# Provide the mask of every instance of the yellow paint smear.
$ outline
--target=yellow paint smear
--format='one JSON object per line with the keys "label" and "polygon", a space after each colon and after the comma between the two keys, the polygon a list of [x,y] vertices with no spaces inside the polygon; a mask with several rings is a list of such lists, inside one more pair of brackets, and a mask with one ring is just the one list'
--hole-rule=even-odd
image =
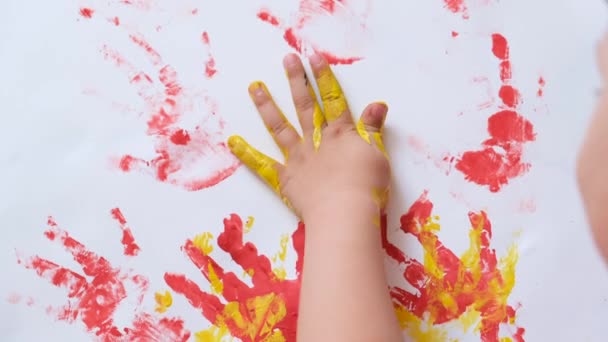
{"label": "yellow paint smear", "polygon": [[481,314],[473,308],[469,307],[466,312],[461,315],[458,319],[462,326],[464,333],[468,332],[473,326],[476,333],[480,328]]}
{"label": "yellow paint smear", "polygon": [[395,312],[401,327],[403,330],[407,330],[408,335],[416,342],[426,342],[447,341],[448,335],[446,330],[441,328],[435,327],[432,323],[423,321],[405,309],[403,308],[395,308]]}
{"label": "yellow paint smear", "polygon": [[365,126],[365,125],[361,119],[359,119],[356,125],[356,128],[358,133],[361,137],[365,141],[369,144],[371,144],[370,135]]}
{"label": "yellow paint smear", "polygon": [[348,111],[348,105],[340,85],[330,67],[326,66],[323,70],[319,71],[316,79],[323,105],[326,120],[330,123],[337,119]]}
{"label": "yellow paint smear", "polygon": [[[282,298],[271,292],[270,294],[253,298],[246,301],[245,307],[241,308],[238,302],[231,302],[225,305],[223,315],[223,319],[232,321],[240,329],[242,335],[248,336],[252,341],[256,340],[278,342],[284,342],[285,339],[280,330],[275,329],[276,324],[283,320],[286,314],[286,305]],[[243,317],[242,312],[249,312],[248,317]],[[259,339],[259,337],[264,337],[264,339]]]}
{"label": "yellow paint smear", "polygon": [[287,272],[284,266],[279,266],[281,267],[274,268],[273,271],[274,275],[276,276],[278,280],[285,280],[287,276]]}
{"label": "yellow paint smear", "polygon": [[215,294],[221,294],[223,291],[223,284],[217,275],[211,262],[209,262],[208,265],[209,276],[209,280],[211,287],[212,292]]}
{"label": "yellow paint smear", "polygon": [[193,242],[194,246],[198,248],[203,254],[204,255],[208,255],[213,251],[213,247],[211,244],[212,238],[213,240],[213,236],[210,232],[205,232],[194,237]]}
{"label": "yellow paint smear", "polygon": [[230,335],[228,328],[224,324],[219,327],[214,326],[206,330],[195,333],[194,337],[196,342],[221,342],[232,341],[234,340]]}
{"label": "yellow paint smear", "polygon": [[156,306],[155,311],[159,313],[165,313],[169,307],[171,307],[173,302],[171,293],[168,291],[163,292],[165,293],[160,292],[156,292],[155,294],[155,298]]}
{"label": "yellow paint smear", "polygon": [[310,83],[309,82],[308,88],[311,98],[314,99],[313,124],[313,137],[312,135],[314,150],[318,150],[321,142],[322,136],[322,128],[325,121],[325,116],[320,106],[316,100],[316,95]]}
{"label": "yellow paint smear", "polygon": [[245,229],[244,231],[245,233],[249,233],[254,225],[255,219],[253,216],[249,216],[246,221],[245,225]]}
{"label": "yellow paint smear", "polygon": [[249,168],[253,171],[269,185],[276,193],[280,195],[279,177],[277,167],[278,163],[271,158],[263,154],[251,146],[240,136],[231,136],[228,141],[229,147],[234,155]]}
{"label": "yellow paint smear", "polygon": [[385,147],[383,140],[383,133],[381,132],[375,132],[371,134],[375,142],[377,148],[384,154],[387,159],[390,159]]}
{"label": "yellow paint smear", "polygon": [[[280,243],[280,249],[278,253],[274,255],[271,259],[272,259],[273,263],[278,263],[279,261],[283,262],[286,260],[287,250],[289,242],[289,235],[282,235]],[[273,268],[273,272],[279,280],[286,280],[287,273],[283,265]]]}
{"label": "yellow paint smear", "polygon": [[387,205],[390,195],[390,188],[386,187],[388,188],[383,189],[377,188],[372,190],[372,197],[375,203],[379,208],[383,209]]}

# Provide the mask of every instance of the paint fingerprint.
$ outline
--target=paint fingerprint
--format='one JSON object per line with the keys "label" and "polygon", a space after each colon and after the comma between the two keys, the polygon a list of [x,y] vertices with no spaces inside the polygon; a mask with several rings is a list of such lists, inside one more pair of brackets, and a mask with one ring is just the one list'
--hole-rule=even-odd
{"label": "paint fingerprint", "polygon": [[501,85],[498,95],[502,103],[500,110],[488,118],[487,129],[489,136],[481,145],[481,149],[462,153],[456,162],[455,168],[462,173],[467,180],[483,186],[487,186],[491,192],[498,192],[513,179],[521,176],[530,170],[531,165],[523,160],[523,151],[525,144],[534,141],[536,136],[532,123],[519,113],[519,107],[522,102],[520,92],[512,83],[512,71],[509,53],[509,47],[507,39],[502,34],[492,34],[492,52],[498,61],[498,68]]}
{"label": "paint fingerprint", "polygon": [[470,9],[489,5],[493,3],[497,2],[497,0],[478,0],[474,1],[466,0],[443,0],[443,7],[449,11],[455,14],[461,15],[463,19],[468,20],[470,17],[469,11]]}
{"label": "paint fingerprint", "polygon": [[[304,232],[304,225],[300,223],[292,236],[292,244],[297,254],[296,271],[297,277],[293,279],[286,279],[286,272],[282,267],[274,268],[271,259],[284,260],[289,238],[282,238],[280,252],[272,258],[259,254],[256,246],[252,243],[243,241],[244,223],[238,215],[234,214],[224,220],[224,229],[217,239],[217,245],[233,259],[242,269],[244,273],[241,277],[232,272],[225,271],[210,254],[213,250],[212,240],[213,236],[208,232],[187,241],[182,249],[210,284],[211,293],[203,291],[195,282],[182,274],[165,273],[165,281],[173,291],[184,296],[194,308],[200,311],[213,327],[195,334],[197,341],[220,341],[224,337],[231,336],[246,342],[251,341],[295,341],[300,285],[300,276],[303,264]],[[250,277],[252,286],[247,285],[241,278]]]}
{"label": "paint fingerprint", "polygon": [[512,246],[505,257],[498,259],[495,250],[490,247],[492,236],[492,225],[485,212],[472,212],[468,214],[471,225],[469,232],[469,248],[459,257],[443,244],[437,234],[441,229],[438,216],[432,216],[433,204],[428,200],[426,191],[401,218],[401,230],[417,239],[424,249],[424,258],[423,262],[410,258],[398,247],[388,241],[387,234],[386,214],[381,221],[383,247],[389,257],[405,267],[403,277],[417,291],[411,292],[397,286],[391,286],[390,290],[396,312],[402,327],[415,341],[439,341],[448,340],[448,332],[442,325],[452,322],[459,322],[465,331],[478,333],[482,341],[487,342],[497,341],[507,335],[511,336],[499,341],[511,341],[523,342],[525,329],[516,325],[516,307],[508,304],[508,299],[515,284],[515,269],[518,259],[517,248]]}
{"label": "paint fingerprint", "polygon": [[[154,143],[154,157],[145,159],[131,154],[126,154],[118,158],[117,165],[123,172],[137,172],[147,174],[162,182],[178,186],[190,191],[198,191],[215,185],[232,175],[240,165],[237,159],[232,155],[225,142],[226,138],[223,132],[224,122],[218,114],[218,105],[203,92],[184,87],[180,82],[178,71],[165,61],[162,56],[146,39],[143,35],[126,29],[131,43],[145,54],[147,60],[132,63],[119,51],[107,45],[102,46],[101,52],[104,58],[112,63],[127,75],[129,82],[143,102],[143,108],[137,110],[145,121],[146,133]],[[210,51],[210,40],[207,32],[202,32],[202,43],[208,51],[202,76],[211,79],[217,74],[216,63]],[[123,25],[117,16],[107,20],[114,25]],[[156,71],[153,75],[143,71],[151,66]],[[196,123],[187,127],[182,126],[184,121]],[[198,106],[202,103],[205,107],[202,114]]]}
{"label": "paint fingerprint", "polygon": [[[55,286],[66,290],[68,303],[62,307],[47,307],[46,312],[58,320],[70,323],[82,323],[87,331],[97,340],[106,342],[113,341],[187,341],[190,336],[181,319],[173,318],[159,318],[143,311],[141,305],[148,288],[148,279],[142,275],[134,274],[112,266],[108,260],[92,251],[71,236],[67,231],[60,228],[53,218],[49,217],[47,223],[48,228],[44,234],[48,240],[61,245],[81,267],[81,271],[75,271],[36,255],[26,258],[18,257],[18,263],[32,270]],[[122,241],[125,256],[133,257],[139,249],[120,209],[116,208],[111,211],[111,215],[123,233]],[[135,302],[136,310],[130,327],[117,327],[114,317],[119,306],[127,302]],[[128,297],[127,286],[138,288],[138,294],[132,298]]]}
{"label": "paint fingerprint", "polygon": [[[306,36],[303,32],[312,25],[318,25],[321,21],[326,35],[336,35],[337,39],[350,39],[353,43],[360,39],[361,34],[367,30],[366,23],[371,6],[371,0],[300,0],[297,12],[292,15],[288,23],[283,19],[273,15],[269,9],[261,9],[257,15],[259,19],[280,29],[283,33],[284,40],[297,52],[307,54],[313,52],[323,54],[330,64],[351,64],[362,59],[362,56],[350,56],[343,53],[335,53]],[[360,2],[364,6],[354,6],[353,2]],[[328,18],[332,21],[330,25],[324,25]]]}

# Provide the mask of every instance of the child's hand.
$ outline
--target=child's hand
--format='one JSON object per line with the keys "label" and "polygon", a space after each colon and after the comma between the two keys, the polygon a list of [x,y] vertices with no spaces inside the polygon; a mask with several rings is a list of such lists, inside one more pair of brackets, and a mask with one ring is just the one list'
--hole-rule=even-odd
{"label": "child's hand", "polygon": [[301,62],[295,54],[289,54],[284,60],[293,99],[303,133],[302,137],[286,119],[274,102],[270,94],[262,82],[255,82],[250,85],[249,92],[266,126],[285,156],[285,164],[280,163],[254,149],[241,136],[231,136],[228,142],[231,150],[242,162],[264,179],[305,222],[310,215],[325,215],[340,210],[371,210],[377,215],[378,209],[384,206],[387,197],[390,179],[390,167],[384,148],[382,139],[383,125],[388,109],[384,103],[373,103],[364,110],[357,124],[353,120],[343,93],[326,60],[319,55],[311,56],[310,61],[323,104],[322,110]]}

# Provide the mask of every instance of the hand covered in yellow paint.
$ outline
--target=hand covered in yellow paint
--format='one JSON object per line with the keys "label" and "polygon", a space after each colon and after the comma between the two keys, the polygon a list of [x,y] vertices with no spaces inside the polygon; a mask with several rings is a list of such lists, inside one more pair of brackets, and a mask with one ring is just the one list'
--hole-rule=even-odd
{"label": "hand covered in yellow paint", "polygon": [[340,208],[350,208],[349,203],[354,203],[356,208],[361,208],[361,204],[377,209],[384,206],[390,182],[390,167],[383,143],[383,125],[388,109],[384,103],[372,103],[365,108],[358,122],[354,122],[344,94],[327,61],[321,55],[312,55],[310,62],[319,90],[323,108],[319,104],[301,61],[295,54],[286,55],[283,63],[287,72],[293,100],[303,132],[302,137],[287,120],[275,103],[263,82],[255,82],[250,85],[249,92],[266,126],[285,156],[285,163],[281,164],[253,148],[241,136],[231,136],[228,143],[232,151],[241,161],[265,180],[304,221],[311,215],[327,215]]}

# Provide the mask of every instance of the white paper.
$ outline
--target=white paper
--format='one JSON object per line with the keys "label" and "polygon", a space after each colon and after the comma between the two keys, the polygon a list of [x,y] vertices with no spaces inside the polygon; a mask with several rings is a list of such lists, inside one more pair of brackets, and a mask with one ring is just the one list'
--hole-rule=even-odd
{"label": "white paper", "polygon": [[[296,231],[297,220],[273,193],[222,146],[230,134],[240,134],[253,145],[279,160],[281,156],[247,96],[249,81],[264,80],[289,119],[296,120],[281,62],[283,55],[294,50],[283,37],[289,27],[300,37],[303,57],[317,50],[355,62],[333,67],[357,116],[368,102],[382,100],[390,104],[386,142],[392,160],[394,183],[388,215],[388,240],[412,259],[424,264],[424,251],[415,237],[400,230],[400,218],[426,190],[441,228],[437,237],[458,258],[469,248],[469,212],[486,213],[493,227],[490,248],[500,260],[513,247],[517,252],[514,289],[506,292],[506,306],[516,309],[514,321],[499,324],[499,337],[513,337],[521,327],[524,341],[603,341],[608,313],[608,273],[595,249],[584,216],[574,177],[574,161],[600,86],[595,63],[595,44],[605,28],[606,10],[603,1],[465,0],[466,9],[448,7],[459,1],[336,1],[333,15],[324,1],[211,1],[173,0],[30,2],[8,0],[0,5],[1,112],[4,131],[0,138],[0,203],[2,280],[0,284],[0,329],[4,341],[57,340],[133,340],[134,322],[147,322],[160,329],[143,340],[178,340],[162,329],[167,319],[183,320],[182,334],[192,340],[215,324],[166,282],[166,274],[183,275],[226,305],[181,247],[204,231],[212,234],[210,255],[219,265],[252,287],[252,279],[216,244],[225,222],[234,212],[244,222],[253,217],[252,230],[243,236],[296,284],[296,257],[291,238],[283,261],[280,240]],[[513,144],[530,169],[500,185],[498,192],[466,179],[456,165],[466,151],[479,151],[490,136],[487,119],[501,110],[513,110],[533,126],[534,140]],[[110,275],[125,292],[100,328],[98,312],[88,321],[83,298],[96,298],[101,308],[109,308],[108,297],[90,290],[109,278],[98,275],[95,281],[62,246],[58,234],[53,242],[43,232],[53,228],[48,216],[69,235],[105,259],[117,273]],[[474,304],[445,323],[433,325],[431,308],[404,323],[404,340],[494,341],[492,333],[484,337]],[[38,275],[32,261],[43,259],[81,274],[87,285],[71,292]],[[501,83],[500,60],[492,53],[493,33],[506,37],[513,77]],[[386,255],[389,286],[420,294],[404,277],[405,266]],[[281,328],[267,320],[268,330],[251,335],[234,328],[232,335],[248,342],[280,335],[289,342],[295,327]],[[140,250],[136,256],[125,256],[120,222],[110,214],[119,207]],[[256,286],[262,295],[248,302],[296,307],[278,290]],[[164,127],[171,133],[149,130],[148,122],[163,108],[178,121]],[[513,85],[522,97],[515,109],[506,108],[498,94],[502,85]],[[155,311],[155,292],[171,291],[173,303],[164,314]],[[180,89],[158,78],[175,70]],[[175,144],[169,137],[184,138],[181,128],[191,137],[187,145]],[[259,13],[273,14],[277,26],[259,19]],[[58,319],[66,304],[74,317]],[[112,325],[121,337],[109,337]],[[143,161],[128,163],[127,155]]]}

